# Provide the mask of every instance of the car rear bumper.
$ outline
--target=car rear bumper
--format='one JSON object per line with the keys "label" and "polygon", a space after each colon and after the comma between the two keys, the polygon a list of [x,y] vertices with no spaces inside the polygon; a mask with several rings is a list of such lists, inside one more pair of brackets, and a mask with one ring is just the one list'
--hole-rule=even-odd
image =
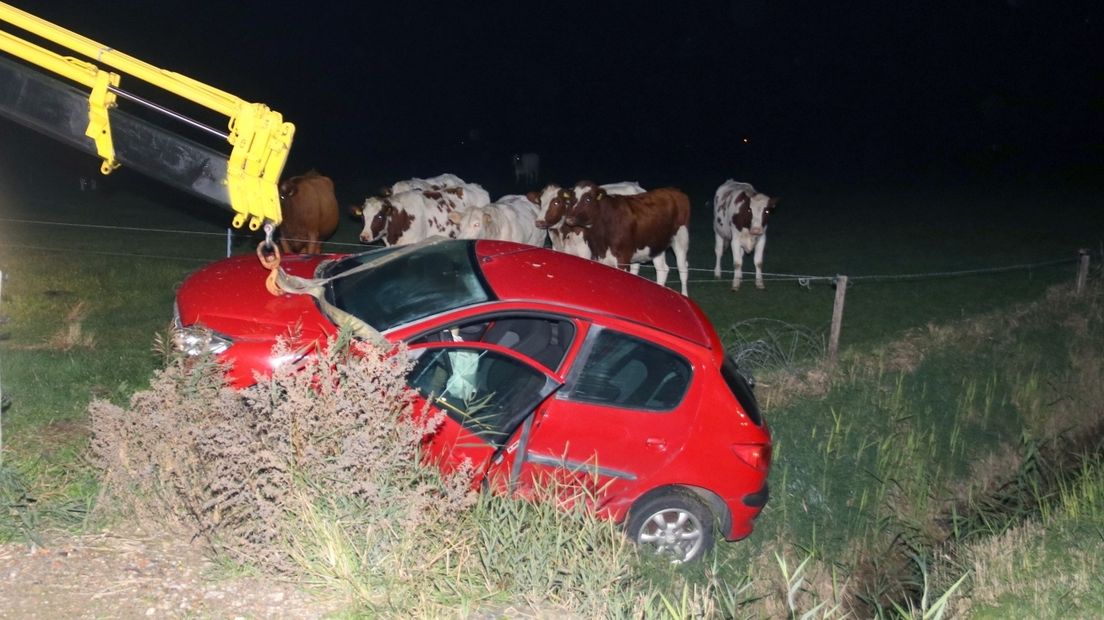
{"label": "car rear bumper", "polygon": [[739,540],[748,536],[753,528],[754,521],[762,511],[769,498],[769,486],[765,481],[761,489],[753,493],[744,496],[733,502],[728,503],[731,514],[731,526],[725,534],[725,539],[731,541]]}

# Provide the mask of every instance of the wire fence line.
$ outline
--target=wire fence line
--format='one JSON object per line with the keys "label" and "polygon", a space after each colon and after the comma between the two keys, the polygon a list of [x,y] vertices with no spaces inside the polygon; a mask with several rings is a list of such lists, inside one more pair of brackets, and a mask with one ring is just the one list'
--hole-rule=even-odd
{"label": "wire fence line", "polygon": [[[226,238],[229,232],[220,232],[157,228],[87,224],[41,220],[35,220],[12,218],[0,218],[0,223],[8,222],[22,224],[106,230],[115,230],[120,231],[201,236]],[[252,234],[231,233],[228,235],[235,240],[252,239],[257,238]],[[326,245],[353,247],[363,247],[363,244],[325,241]],[[306,239],[298,239],[287,237],[291,241],[309,241]]]}
{"label": "wire fence line", "polygon": [[62,253],[66,253],[70,254],[74,253],[90,255],[117,257],[174,260],[201,263],[206,263],[211,262],[211,258],[199,258],[195,257],[119,252],[113,252],[81,249],[49,247],[18,244],[2,244],[0,247],[36,251]]}
{"label": "wire fence line", "polygon": [[[1066,258],[981,268],[898,274],[872,274],[848,275],[848,286],[853,286],[857,282],[898,282],[928,280],[1022,271],[1075,263],[1080,259],[1076,255]],[[230,229],[220,232],[144,227],[134,227],[11,218],[0,218],[0,223],[78,228],[161,234],[187,235],[224,238],[236,240],[257,239],[256,235],[235,233]],[[211,258],[204,258],[123,252],[114,252],[5,243],[5,247],[38,251],[78,253],[96,255],[135,258],[146,258],[208,262]],[[763,272],[763,280],[773,282],[794,282],[805,288],[811,288],[814,283],[822,282],[835,284],[841,274],[822,275]],[[722,278],[690,278],[687,283],[706,284],[726,284],[730,281],[724,277],[734,275],[733,269],[721,269]],[[323,246],[332,246],[354,248],[365,248],[365,244],[326,241]],[[713,269],[689,267],[690,272],[713,274]],[[308,241],[304,239],[288,238],[293,241]]]}

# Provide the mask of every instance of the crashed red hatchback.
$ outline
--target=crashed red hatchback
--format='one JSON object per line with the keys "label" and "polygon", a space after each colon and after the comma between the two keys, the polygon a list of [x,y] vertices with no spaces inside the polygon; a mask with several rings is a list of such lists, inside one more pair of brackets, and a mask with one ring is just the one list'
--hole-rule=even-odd
{"label": "crashed red hatchback", "polygon": [[271,295],[265,288],[266,271],[252,255],[219,260],[191,275],[178,290],[175,321],[177,345],[194,354],[202,348],[233,362],[231,379],[239,386],[253,382],[253,371],[265,372],[289,360],[272,359],[273,344],[294,325],[307,340],[323,341],[345,325],[361,336],[407,343],[415,362],[406,380],[425,400],[448,415],[427,447],[446,470],[469,458],[485,480],[509,480],[508,488],[523,490],[551,477],[586,475],[599,482],[598,514],[623,523],[629,536],[680,563],[700,558],[719,536],[732,541],[747,536],[767,500],[772,441],[750,387],[699,306],[684,296],[629,273],[548,249],[499,241],[442,240],[413,246],[390,247],[353,255],[290,256],[282,267],[314,294]]}

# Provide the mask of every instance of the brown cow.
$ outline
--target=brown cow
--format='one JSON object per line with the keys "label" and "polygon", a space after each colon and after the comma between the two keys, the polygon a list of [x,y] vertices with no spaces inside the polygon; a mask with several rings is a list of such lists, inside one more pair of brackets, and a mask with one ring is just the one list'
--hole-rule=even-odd
{"label": "brown cow", "polygon": [[585,229],[584,237],[594,259],[609,265],[622,268],[628,267],[635,274],[641,262],[651,260],[656,270],[657,283],[664,285],[669,271],[666,261],[665,252],[669,246],[674,252],[680,277],[682,294],[687,295],[688,266],[687,257],[689,242],[689,199],[686,194],[674,188],[662,188],[633,195],[612,195],[603,190],[583,192],[565,220],[566,224],[581,226]]}
{"label": "brown cow", "polygon": [[292,177],[281,182],[279,189],[283,221],[280,226],[280,244],[284,253],[294,253],[301,252],[311,254],[321,253],[321,242],[333,234],[338,224],[339,210],[332,180],[328,177],[321,175],[314,169],[303,175]]}

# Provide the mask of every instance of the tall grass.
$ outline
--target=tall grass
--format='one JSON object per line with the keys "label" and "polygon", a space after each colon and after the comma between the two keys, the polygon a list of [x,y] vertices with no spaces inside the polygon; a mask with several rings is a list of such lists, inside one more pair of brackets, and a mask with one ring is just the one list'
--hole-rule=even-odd
{"label": "tall grass", "polygon": [[[817,385],[806,394],[824,393],[823,397],[799,399],[767,412],[776,444],[771,501],[760,520],[756,534],[810,552],[814,561],[842,567],[852,581],[846,605],[861,614],[891,615],[902,610],[924,614],[925,604],[955,586],[969,569],[955,562],[948,548],[1001,533],[1035,514],[1069,459],[1062,456],[1084,445],[1073,438],[1097,433],[1099,360],[1104,358],[1104,316],[1099,285],[1086,299],[1074,299],[1068,289],[1056,290],[1038,303],[940,328],[929,327],[869,355],[849,354],[825,386]],[[786,383],[775,375],[783,370],[763,376],[766,385]],[[957,586],[959,595],[971,589],[969,578]],[[761,542],[758,553],[768,552],[769,544]]]}

